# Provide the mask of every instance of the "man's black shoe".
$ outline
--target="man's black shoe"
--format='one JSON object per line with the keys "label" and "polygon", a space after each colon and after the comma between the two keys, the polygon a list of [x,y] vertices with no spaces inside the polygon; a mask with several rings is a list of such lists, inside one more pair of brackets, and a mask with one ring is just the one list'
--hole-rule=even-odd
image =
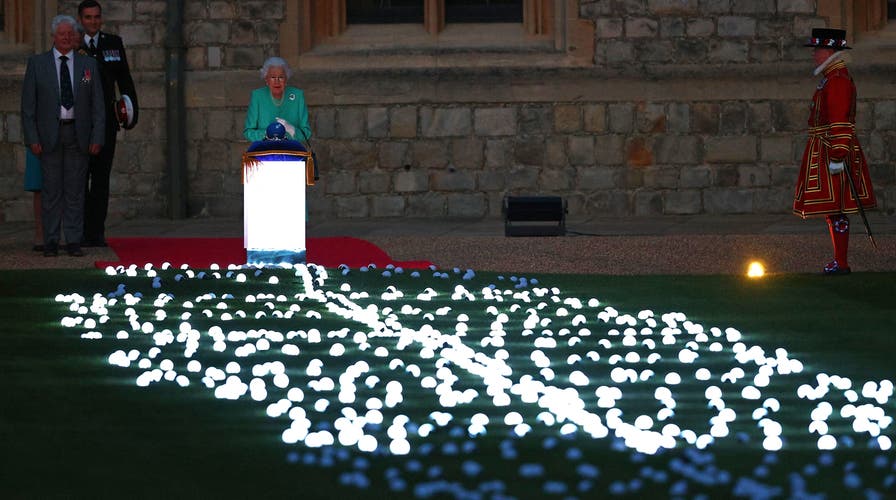
{"label": "man's black shoe", "polygon": [[75,243],[68,244],[66,249],[69,256],[78,257],[84,256],[84,252],[82,250],[80,244]]}
{"label": "man's black shoe", "polygon": [[58,246],[54,244],[48,244],[50,245],[45,245],[43,251],[43,256],[46,257],[56,257],[58,254]]}
{"label": "man's black shoe", "polygon": [[107,247],[108,245],[105,239],[86,239],[80,244],[84,247]]}

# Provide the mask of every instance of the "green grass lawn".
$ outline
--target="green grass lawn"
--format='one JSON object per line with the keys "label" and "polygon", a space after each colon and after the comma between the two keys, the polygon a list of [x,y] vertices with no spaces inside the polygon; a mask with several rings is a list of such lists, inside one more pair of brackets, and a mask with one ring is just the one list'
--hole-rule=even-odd
{"label": "green grass lawn", "polygon": [[[866,381],[893,380],[895,273],[859,273],[834,279],[811,275],[773,275],[759,281],[733,276],[527,276],[525,285],[508,275],[444,271],[448,276],[352,270],[346,275],[332,269],[312,286],[291,271],[206,271],[202,277],[175,270],[109,276],[99,271],[0,271],[0,395],[0,493],[4,498],[65,497],[388,498],[532,498],[796,496],[803,491],[841,498],[894,496],[896,469],[892,451],[879,451],[872,432],[894,439],[892,394],[878,401],[861,393]],[[654,449],[653,440],[667,424],[707,437],[721,412],[720,402],[733,418],[711,442],[690,443],[687,431],[670,436],[675,447]],[[212,366],[248,385],[265,385],[265,395],[220,399],[226,380],[203,379]],[[808,427],[820,401],[834,408],[825,423],[838,448],[822,452]],[[757,400],[742,396],[763,366],[797,361],[801,373],[772,373]],[[853,428],[855,419],[839,414],[847,405],[876,407],[878,431]],[[815,401],[796,395],[800,385],[819,386],[819,374],[842,377]],[[349,421],[377,440],[377,448],[366,451],[345,431],[346,446],[338,442]],[[765,450],[768,422],[781,425],[782,450]],[[654,396],[660,387],[674,395],[674,413],[659,417],[665,404]],[[736,361],[735,353],[753,347],[763,361]],[[269,416],[266,412],[279,401],[296,413]],[[127,367],[111,365],[110,354],[133,355]],[[602,402],[596,392],[616,387],[621,397]],[[736,367],[746,373],[733,382],[721,378]],[[140,386],[154,371],[172,377]],[[308,433],[283,433],[304,421]],[[722,393],[713,408],[710,386]],[[117,301],[102,305],[93,295]]]}

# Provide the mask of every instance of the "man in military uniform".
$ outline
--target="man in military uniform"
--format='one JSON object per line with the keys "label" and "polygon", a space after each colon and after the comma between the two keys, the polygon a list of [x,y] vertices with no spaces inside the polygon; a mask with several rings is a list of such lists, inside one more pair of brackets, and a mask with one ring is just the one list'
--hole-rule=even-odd
{"label": "man in military uniform", "polygon": [[[83,246],[106,246],[105,235],[105,222],[108,210],[110,177],[116,144],[117,133],[120,127],[127,129],[133,128],[137,124],[138,106],[137,95],[131,75],[122,39],[115,35],[100,31],[102,24],[102,8],[96,0],[84,0],[78,6],[78,19],[85,31],[81,49],[98,62],[105,97],[106,127],[105,145],[99,155],[92,157],[89,163],[86,191]],[[127,112],[120,112],[119,105],[123,110],[127,107]]]}
{"label": "man in military uniform", "polygon": [[826,216],[833,245],[834,259],[822,268],[825,275],[839,275],[851,273],[847,257],[850,221],[847,214],[876,207],[876,203],[868,167],[855,130],[856,88],[841,56],[848,47],[844,29],[814,29],[806,47],[813,47],[813,58],[816,66],[815,75],[822,75],[810,105],[808,139],[796,185],[793,212],[802,217]]}

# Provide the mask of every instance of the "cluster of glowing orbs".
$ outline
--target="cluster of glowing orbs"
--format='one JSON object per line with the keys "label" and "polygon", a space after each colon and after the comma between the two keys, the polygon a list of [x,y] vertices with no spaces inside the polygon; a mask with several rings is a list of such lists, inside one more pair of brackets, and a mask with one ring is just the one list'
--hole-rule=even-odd
{"label": "cluster of glowing orbs", "polygon": [[[562,389],[565,384],[581,388],[592,386],[591,372],[584,369],[571,371],[566,377],[555,377],[554,369],[561,370],[545,353],[558,348],[557,338],[572,333],[563,324],[579,327],[589,323],[589,314],[571,313],[582,308],[581,300],[568,298],[548,317],[551,305],[561,302],[558,290],[541,288],[513,292],[490,287],[482,289],[481,296],[495,302],[517,300],[508,308],[511,312],[520,310],[521,304],[533,304],[523,322],[524,336],[533,335],[531,362],[540,368],[543,382],[518,380],[502,387],[504,375],[489,379],[473,367],[509,359],[507,352],[499,356],[496,351],[489,362],[464,353],[451,360],[460,368],[481,377],[494,406],[510,405],[508,390],[526,404],[536,403],[544,409],[536,420],[550,426],[557,424],[561,434],[583,431],[597,438],[608,434],[598,415],[589,411],[575,392]],[[679,363],[692,364],[701,362],[699,353],[724,353],[726,348],[720,341],[711,341],[708,333],[731,344],[732,357],[744,366],[756,366],[755,372],[748,374],[741,367],[734,367],[720,376],[721,383],[735,384],[749,376],[753,384],[733,390],[745,400],[761,399],[760,388],[769,386],[773,376],[802,372],[802,364],[787,357],[786,351],[778,349],[775,357],[767,357],[761,348],[740,344],[741,334],[734,329],[704,331],[701,325],[691,322],[681,313],[666,313],[659,319],[666,325],[659,331],[663,345],[675,345],[681,336],[687,335],[684,348],[676,350]],[[655,394],[665,406],[655,416],[637,415],[633,423],[624,422],[614,406],[623,392],[598,397],[597,408],[606,408],[606,425],[624,437],[627,445],[649,453],[679,438],[702,449],[717,439],[728,435],[727,424],[735,419],[734,411],[725,407],[720,387],[710,386],[704,394],[711,406],[718,410],[708,434],[700,434],[672,423],[664,425],[660,434],[651,430],[658,422],[674,417],[675,402],[670,391]],[[407,304],[377,311],[377,306],[355,307],[352,301],[369,297],[364,291],[338,300],[326,298],[328,312],[351,318],[371,327],[370,336],[358,331],[352,338],[360,351],[373,347],[374,356],[387,357],[421,341],[418,337],[402,334],[400,348],[370,345],[401,331],[398,314],[419,316],[422,310]],[[650,350],[656,349],[658,343],[650,337],[659,323],[651,310],[642,311],[635,317],[608,307],[596,314],[597,321],[626,328],[622,332],[612,329],[608,336],[620,336],[623,347],[634,348],[639,344]],[[229,376],[207,369],[203,381],[227,397],[240,396],[248,391],[257,400],[271,387],[260,378],[272,376],[271,385],[281,388],[288,387],[289,380],[285,374],[258,374],[246,385],[239,377],[240,370],[227,370]],[[475,389],[455,390],[451,386],[458,376],[443,371],[441,377],[422,376],[418,367],[394,357],[389,369],[405,371],[420,380],[421,387],[440,390],[447,408],[461,406],[481,396]],[[879,431],[889,425],[887,418],[869,405],[846,405],[842,417],[853,419],[853,431],[877,436],[877,444],[882,450],[891,448],[890,438]],[[783,447],[780,424],[768,417],[781,406],[770,398],[752,414],[765,435],[763,447],[771,451]],[[302,414],[284,434],[284,441],[304,440],[309,447],[324,446],[335,441],[327,431],[310,432]],[[488,313],[496,317],[490,328],[489,341],[479,343],[482,348],[501,348],[509,327],[518,328],[507,314],[489,305]],[[162,360],[157,369],[151,369],[154,356],[150,355],[137,363],[144,371],[137,383],[147,383],[162,380],[187,380],[175,373],[170,360]],[[297,356],[302,352],[298,345],[262,337],[237,347],[248,357],[278,344],[283,355]],[[131,313],[128,317],[135,332],[152,335],[158,346],[173,344],[171,333]],[[620,366],[611,371],[611,379],[617,384],[645,382],[654,374],[651,370],[638,371]],[[867,382],[861,388],[861,396],[885,404],[892,394],[892,382]],[[655,351],[645,358],[634,349],[624,354],[611,354],[606,360],[611,364],[655,363],[664,357]],[[389,391],[386,383],[387,394],[368,410],[369,422],[382,421],[381,408],[397,406],[402,400],[401,391]],[[268,405],[269,411],[278,415],[293,414],[292,402],[304,399],[292,392],[302,390],[294,386],[288,392],[293,395]],[[230,314],[226,296],[209,295],[196,298],[196,302],[217,301],[202,313],[209,317],[220,311]],[[339,400],[348,405],[360,374],[340,380]],[[438,333],[439,338],[458,338],[470,334],[469,317],[459,315],[452,335]],[[213,328],[208,331],[216,351],[223,352],[230,348],[226,343],[238,341]],[[264,305],[269,310],[288,299],[283,295],[260,295],[246,298],[246,304],[267,301]],[[401,454],[410,451],[410,443],[397,429],[388,447],[391,452]],[[369,451],[377,449],[379,439],[362,433],[346,439]],[[508,413],[505,423],[520,437],[531,431],[529,424]],[[858,401],[860,390],[851,388],[848,379],[837,379],[837,386],[851,404]],[[833,437],[821,432],[827,430],[826,421],[813,419],[819,447],[828,446]],[[596,362],[602,359],[595,349],[585,355],[566,356],[567,364]],[[800,398],[820,399],[829,389],[818,387],[807,386],[798,390]],[[421,359],[443,361],[446,352],[424,346],[420,351]],[[141,295],[126,293],[122,286],[113,293],[131,307],[140,302]],[[477,297],[464,286],[454,286],[453,300],[472,301]],[[564,342],[570,347],[582,344],[583,338],[593,334],[589,328],[579,328],[578,333]],[[469,424],[468,433],[475,436],[484,433],[488,422],[478,418]],[[309,344],[322,343],[321,333],[313,330],[296,334]],[[122,352],[110,357],[110,363],[126,367],[136,360]],[[323,362],[313,359],[305,373],[308,377],[321,377]],[[97,322],[92,319],[69,318],[66,325],[93,328]],[[714,378],[708,368],[700,367],[693,372],[695,380],[707,382]],[[345,354],[345,343],[331,342],[329,356],[336,359]],[[676,371],[662,374],[662,381],[671,386],[683,383]],[[390,286],[382,296],[383,300],[398,300],[404,296],[398,288]],[[116,298],[106,302],[95,300],[89,312],[100,315]],[[316,379],[315,393],[336,390],[324,378]],[[318,412],[324,412],[333,402],[319,397],[311,406]],[[422,316],[429,321],[449,313],[452,308],[447,306]],[[179,344],[192,337],[192,328],[182,326],[176,340]],[[83,299],[72,305],[72,311],[85,316],[88,312]],[[426,301],[439,297],[434,290],[428,289],[416,299]],[[293,303],[285,314],[275,310],[273,316],[284,317],[301,309]],[[159,295],[154,306],[161,308],[174,297]],[[202,279],[206,274],[184,270],[189,279]],[[607,338],[600,337],[598,345],[606,349],[614,347]],[[245,273],[227,275],[237,282],[246,282]],[[159,309],[155,314],[155,322],[164,321],[167,315]],[[199,373],[203,365],[187,365],[189,373]],[[432,425],[419,427],[420,436],[432,432]],[[307,311],[306,318],[321,318],[319,311]],[[323,297],[323,293],[306,288],[309,296]],[[377,383],[371,375],[365,382],[371,388]],[[591,298],[587,305],[595,309],[600,302]],[[279,284],[275,276],[266,280],[269,285]],[[347,293],[351,288],[344,283],[340,290]],[[187,300],[182,307],[188,309],[194,306]],[[136,275],[135,269],[129,269],[123,274]],[[533,297],[546,298],[535,305]],[[646,326],[636,331],[638,320]],[[665,350],[670,361],[676,356]],[[302,274],[306,283],[315,281]],[[451,348],[457,353],[462,343]],[[245,313],[233,310],[233,317]],[[100,325],[109,319],[100,317]],[[639,343],[636,336],[645,336]]]}

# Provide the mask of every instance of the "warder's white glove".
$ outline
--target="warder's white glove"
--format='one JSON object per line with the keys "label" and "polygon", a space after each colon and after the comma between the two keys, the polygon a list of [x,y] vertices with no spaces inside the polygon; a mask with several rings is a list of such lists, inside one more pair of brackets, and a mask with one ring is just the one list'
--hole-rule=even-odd
{"label": "warder's white glove", "polygon": [[832,174],[836,174],[842,172],[844,169],[844,163],[845,162],[842,161],[838,162],[829,162],[829,172]]}
{"label": "warder's white glove", "polygon": [[294,138],[296,130],[294,126],[285,120],[281,118],[277,117],[276,121],[282,125],[283,125],[288,135]]}

